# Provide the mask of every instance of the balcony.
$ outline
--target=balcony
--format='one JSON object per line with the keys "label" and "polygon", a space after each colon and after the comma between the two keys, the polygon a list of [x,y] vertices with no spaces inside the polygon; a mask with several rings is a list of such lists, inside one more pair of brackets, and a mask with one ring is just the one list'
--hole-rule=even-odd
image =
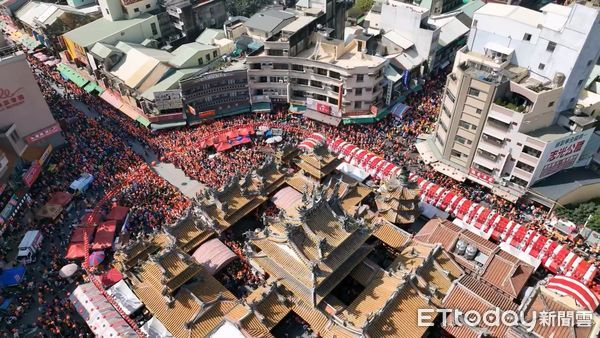
{"label": "balcony", "polygon": [[497,98],[493,103],[497,105],[503,107],[512,111],[525,114],[531,111],[533,104],[530,100],[521,95],[517,93],[509,93],[509,95],[503,97]]}
{"label": "balcony", "polygon": [[482,135],[481,140],[491,146],[493,146],[497,147],[501,149],[504,145],[505,144],[504,140],[500,139],[497,138],[491,135],[487,134],[485,130],[484,131]]}

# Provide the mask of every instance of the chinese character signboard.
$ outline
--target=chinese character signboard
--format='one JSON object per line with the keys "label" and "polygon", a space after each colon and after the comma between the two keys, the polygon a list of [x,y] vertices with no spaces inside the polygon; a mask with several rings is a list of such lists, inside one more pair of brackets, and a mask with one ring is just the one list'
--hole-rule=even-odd
{"label": "chinese character signboard", "polygon": [[532,183],[538,180],[552,175],[563,170],[571,168],[575,165],[584,149],[586,144],[590,137],[592,129],[590,131],[586,131],[557,140],[549,144],[544,151],[542,158],[538,166],[537,174],[532,181]]}
{"label": "chinese character signboard", "polygon": [[328,105],[321,103],[317,103],[316,106],[318,112],[325,114],[330,114],[331,112],[331,107]]}
{"label": "chinese character signboard", "polygon": [[158,110],[161,110],[179,109],[183,107],[183,102],[182,102],[180,90],[167,90],[165,91],[160,91],[154,92],[154,102]]}
{"label": "chinese character signboard", "polygon": [[25,98],[22,92],[24,88],[22,87],[16,89],[0,88],[0,112],[6,110],[16,107],[25,103]]}
{"label": "chinese character signboard", "polygon": [[61,129],[58,123],[54,124],[41,130],[35,132],[25,137],[25,141],[29,144],[31,144],[37,141],[45,138],[54,134],[58,133],[62,130]]}
{"label": "chinese character signboard", "polygon": [[473,176],[490,184],[493,184],[494,182],[494,177],[481,171],[475,168],[471,167],[469,170],[469,175]]}

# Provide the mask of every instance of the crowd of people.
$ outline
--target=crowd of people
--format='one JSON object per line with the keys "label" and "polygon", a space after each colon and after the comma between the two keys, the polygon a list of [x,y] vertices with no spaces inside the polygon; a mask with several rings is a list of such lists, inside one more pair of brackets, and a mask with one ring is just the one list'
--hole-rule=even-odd
{"label": "crowd of people", "polygon": [[217,279],[222,282],[224,286],[239,298],[245,297],[253,290],[260,286],[264,286],[266,282],[265,276],[251,267],[243,250],[243,245],[238,241],[224,238],[223,243],[239,257],[222,269],[216,276]]}
{"label": "crowd of people", "polygon": [[[54,117],[62,125],[65,145],[54,150],[48,165],[52,172],[42,173],[28,193],[33,198],[23,213],[17,214],[6,228],[2,238],[17,241],[25,230],[41,230],[45,237],[38,261],[27,266],[26,279],[22,285],[11,290],[11,294],[16,296],[8,310],[6,321],[0,325],[1,330],[15,335],[37,328],[36,335],[41,337],[52,336],[76,337],[91,336],[87,326],[81,323],[79,316],[71,312],[67,292],[76,286],[78,279],[67,280],[59,277],[58,270],[68,262],[64,257],[72,226],[69,222],[77,223],[86,208],[93,206],[106,190],[123,187],[122,191],[114,197],[117,204],[130,207],[129,237],[137,237],[170,222],[174,222],[190,203],[178,190],[170,185],[147,166],[144,159],[133,151],[127,141],[134,139],[147,148],[143,132],[98,98],[88,94],[64,79],[55,70],[34,58],[28,57],[35,76]],[[30,212],[43,206],[53,192],[64,191],[82,173],[90,173],[95,177],[92,185],[85,195],[76,196],[71,203],[76,207],[53,220],[35,220]],[[75,99],[96,110],[85,112],[73,104]],[[132,176],[143,179],[131,180]]]}
{"label": "crowd of people", "polygon": [[[519,221],[532,220],[540,225],[544,214],[543,209],[529,202],[519,201],[514,204],[497,197],[484,188],[465,182],[458,182],[433,170],[419,160],[414,145],[418,135],[432,132],[440,110],[445,74],[434,75],[424,83],[422,91],[408,96],[406,101],[410,108],[401,118],[390,116],[376,123],[333,127],[283,112],[264,114],[249,114],[212,121],[196,126],[155,133],[151,133],[97,97],[91,95],[64,79],[51,67],[31,57],[29,59],[44,96],[55,118],[64,128],[65,146],[54,151],[49,163],[54,169],[52,175],[42,174],[30,191],[32,198],[30,209],[34,210],[44,204],[53,192],[66,190],[69,184],[82,173],[92,173],[95,178],[90,191],[84,196],[77,196],[72,203],[90,206],[107,190],[123,187],[114,198],[113,203],[130,207],[129,237],[139,237],[150,233],[162,225],[174,222],[189,205],[189,200],[146,165],[144,158],[133,150],[129,143],[138,142],[147,153],[152,151],[163,161],[172,163],[192,178],[214,188],[221,188],[235,173],[243,174],[263,162],[267,155],[287,143],[296,144],[312,132],[319,132],[331,139],[339,138],[375,153],[394,163],[408,166],[418,174],[441,185],[455,189],[476,202],[485,204]],[[38,326],[48,333],[65,336],[65,331],[75,327],[68,336],[85,336],[90,334],[85,325],[77,325],[64,302],[66,290],[75,286],[74,282],[59,278],[57,271],[65,264],[64,251],[71,228],[64,222],[81,217],[77,207],[72,213],[63,215],[54,221],[34,222],[29,218],[17,218],[8,228],[6,236],[17,236],[27,229],[41,229],[50,238],[39,263],[33,268],[40,270],[36,276],[30,279],[18,297],[18,306],[13,308],[10,321],[1,325],[10,330],[19,330],[19,320],[28,310],[36,314]],[[250,144],[236,146],[224,152],[215,152],[213,148],[200,146],[215,135],[215,131],[243,125],[257,128],[262,125],[282,130],[284,142],[277,144],[268,144],[265,137],[253,136]],[[242,243],[225,238],[224,243],[241,258],[220,271],[219,279],[239,297],[243,297],[250,289],[265,283],[265,277],[255,272],[244,256]],[[87,112],[73,104],[74,100],[82,102],[82,107],[94,107]],[[45,288],[60,289],[64,293],[46,292]],[[55,311],[61,307],[68,310]]]}

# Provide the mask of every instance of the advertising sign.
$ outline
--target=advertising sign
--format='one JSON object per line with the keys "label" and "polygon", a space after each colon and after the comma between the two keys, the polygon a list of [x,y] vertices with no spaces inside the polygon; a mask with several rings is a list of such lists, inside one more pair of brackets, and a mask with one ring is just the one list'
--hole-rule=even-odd
{"label": "advertising sign", "polygon": [[45,138],[54,134],[58,133],[62,130],[61,129],[58,123],[54,124],[41,130],[35,132],[25,137],[25,141],[29,144],[33,143],[37,141]]}
{"label": "advertising sign", "polygon": [[164,91],[160,91],[154,92],[154,101],[157,109],[162,110],[177,109],[183,107],[183,103],[181,98],[181,94],[180,90],[168,90]]}
{"label": "advertising sign", "polygon": [[316,106],[318,112],[326,114],[330,114],[331,112],[331,107],[328,105],[321,103],[317,103]]}
{"label": "advertising sign", "polygon": [[39,176],[41,172],[41,166],[38,161],[34,161],[31,165],[27,172],[23,175],[23,182],[30,188],[37,179]]}
{"label": "advertising sign", "polygon": [[475,168],[471,167],[469,170],[469,174],[472,176],[474,176],[481,180],[482,180],[490,184],[493,184],[495,180],[494,180],[493,176],[492,176],[481,171]]}
{"label": "advertising sign", "polygon": [[532,184],[536,181],[544,178],[563,170],[571,168],[576,163],[584,149],[593,129],[589,129],[589,130],[557,140],[549,144],[545,149],[538,167],[539,172],[537,176],[532,179]]}

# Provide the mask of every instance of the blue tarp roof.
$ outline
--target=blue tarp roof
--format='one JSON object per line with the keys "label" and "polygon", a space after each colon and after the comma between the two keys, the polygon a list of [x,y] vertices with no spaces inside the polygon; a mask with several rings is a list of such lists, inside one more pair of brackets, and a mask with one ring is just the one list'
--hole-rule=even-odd
{"label": "blue tarp roof", "polygon": [[21,266],[15,268],[7,269],[3,270],[0,276],[0,287],[7,287],[12,286],[19,285],[23,279],[25,272],[25,267]]}
{"label": "blue tarp roof", "polygon": [[404,114],[410,107],[402,103],[397,103],[391,110],[392,115],[396,117],[401,118]]}

